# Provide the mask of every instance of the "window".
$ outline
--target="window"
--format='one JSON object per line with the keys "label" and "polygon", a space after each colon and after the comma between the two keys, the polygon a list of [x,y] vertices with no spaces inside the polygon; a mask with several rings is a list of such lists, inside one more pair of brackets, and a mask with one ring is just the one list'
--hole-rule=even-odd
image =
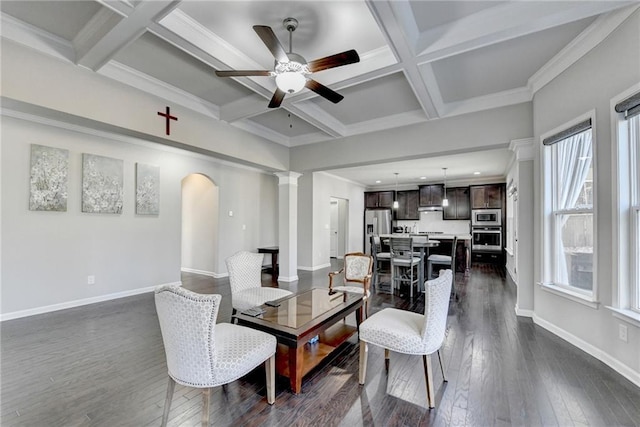
{"label": "window", "polygon": [[630,182],[631,192],[630,222],[631,226],[630,240],[631,256],[630,262],[631,304],[631,308],[636,311],[640,312],[640,115],[636,115],[629,119],[629,125],[628,123],[631,166]]}
{"label": "window", "polygon": [[617,301],[617,308],[634,312],[640,317],[640,92],[618,103],[615,107],[618,122],[617,145],[618,200],[617,207],[618,212],[617,219],[617,250],[618,297],[614,296],[614,301]]}
{"label": "window", "polygon": [[594,290],[594,171],[591,118],[589,118],[543,140],[545,192],[544,197],[545,226],[544,251],[544,283],[593,300]]}

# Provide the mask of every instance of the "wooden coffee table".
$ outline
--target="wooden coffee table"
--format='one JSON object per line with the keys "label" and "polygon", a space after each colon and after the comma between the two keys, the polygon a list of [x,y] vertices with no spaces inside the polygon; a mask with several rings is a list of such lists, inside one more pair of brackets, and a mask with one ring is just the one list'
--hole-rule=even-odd
{"label": "wooden coffee table", "polygon": [[[278,300],[279,307],[261,305],[264,313],[255,317],[240,313],[235,315],[239,324],[270,333],[278,339],[278,349],[276,355],[276,370],[279,374],[289,378],[292,391],[296,394],[300,393],[303,377],[356,332],[358,328],[341,321],[348,315],[358,310],[356,317],[358,324],[362,317],[363,303],[362,295],[339,292],[329,295],[328,289],[315,288]],[[318,334],[319,342],[309,343]]]}

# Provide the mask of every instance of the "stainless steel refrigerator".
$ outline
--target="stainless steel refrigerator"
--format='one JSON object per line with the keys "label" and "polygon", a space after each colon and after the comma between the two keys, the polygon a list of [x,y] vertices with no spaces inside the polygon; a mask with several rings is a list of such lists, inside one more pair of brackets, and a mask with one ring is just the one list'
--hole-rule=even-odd
{"label": "stainless steel refrigerator", "polygon": [[390,209],[366,209],[364,217],[364,246],[366,255],[371,253],[371,235],[391,234],[392,220],[392,213]]}

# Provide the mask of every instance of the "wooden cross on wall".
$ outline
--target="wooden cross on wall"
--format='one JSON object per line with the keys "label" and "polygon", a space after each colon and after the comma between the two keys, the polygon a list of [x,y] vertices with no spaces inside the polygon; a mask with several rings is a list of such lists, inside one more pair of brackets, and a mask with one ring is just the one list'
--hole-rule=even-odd
{"label": "wooden cross on wall", "polygon": [[179,119],[175,116],[170,115],[170,107],[168,106],[166,107],[166,111],[165,113],[159,112],[157,112],[157,114],[166,118],[166,135],[170,135],[170,120],[174,120],[176,121]]}

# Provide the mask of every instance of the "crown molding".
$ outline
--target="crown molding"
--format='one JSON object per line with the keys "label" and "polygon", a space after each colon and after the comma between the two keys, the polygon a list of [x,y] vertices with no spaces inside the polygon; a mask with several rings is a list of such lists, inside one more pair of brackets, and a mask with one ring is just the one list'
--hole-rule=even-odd
{"label": "crown molding", "polygon": [[251,120],[245,119],[246,120],[241,120],[230,123],[234,127],[264,138],[272,142],[277,143],[286,147],[290,148],[290,139],[282,134],[264,126]]}
{"label": "crown molding", "polygon": [[0,11],[0,25],[2,32],[2,37],[31,48],[43,54],[57,58],[67,62],[75,63],[76,54],[72,43],[62,38],[36,27],[14,18]]}
{"label": "crown molding", "polygon": [[378,131],[421,123],[427,121],[427,117],[422,109],[416,110],[369,120],[350,125],[347,126],[346,136],[350,136]]}
{"label": "crown molding", "polygon": [[170,101],[196,112],[215,119],[219,120],[220,112],[219,107],[209,102],[168,84],[118,62],[112,60],[100,69],[97,73],[104,76],[119,82]]}
{"label": "crown molding", "polygon": [[527,87],[521,87],[492,94],[470,98],[466,100],[447,103],[442,106],[443,112],[442,117],[448,117],[498,108],[510,105],[514,105],[532,101],[533,97],[531,90]]}
{"label": "crown molding", "polygon": [[509,150],[514,152],[517,160],[520,161],[533,160],[535,155],[534,142],[534,138],[525,138],[523,139],[512,140],[509,145]]}
{"label": "crown molding", "polygon": [[561,50],[535,73],[529,78],[528,83],[531,93],[535,93],[554,79],[598,45],[633,13],[640,7],[640,5],[634,5],[622,9],[616,10],[605,15],[599,16],[592,24]]}

